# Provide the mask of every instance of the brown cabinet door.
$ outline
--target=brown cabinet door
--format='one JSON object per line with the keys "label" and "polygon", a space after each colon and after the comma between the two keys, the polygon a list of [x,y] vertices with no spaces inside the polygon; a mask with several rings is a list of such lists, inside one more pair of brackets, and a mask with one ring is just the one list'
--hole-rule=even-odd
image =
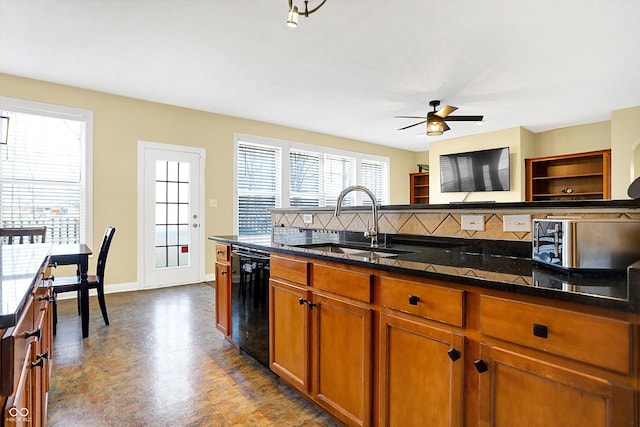
{"label": "brown cabinet door", "polygon": [[270,365],[272,370],[290,384],[307,394],[310,390],[309,371],[309,311],[307,307],[308,293],[305,289],[285,283],[275,279],[270,279],[270,298],[269,302],[270,318]]}
{"label": "brown cabinet door", "polygon": [[32,342],[27,347],[27,352],[25,357],[21,360],[14,361],[20,368],[16,389],[14,394],[8,398],[4,413],[5,418],[3,425],[22,426],[28,426],[39,425],[34,423],[37,419],[38,411],[35,405],[35,400],[39,394],[36,391],[37,386],[34,380],[34,370],[31,365],[32,360],[35,350]]}
{"label": "brown cabinet door", "polygon": [[379,426],[442,426],[453,427],[462,425],[463,391],[464,337],[451,332],[431,327],[422,323],[411,321],[382,313],[380,319],[379,355],[380,359],[379,376]]}
{"label": "brown cabinet door", "polygon": [[228,338],[231,334],[231,330],[230,326],[231,322],[230,316],[231,312],[231,265],[216,262],[215,266],[216,282],[216,328],[224,334]]}
{"label": "brown cabinet door", "polygon": [[522,427],[545,426],[620,427],[633,425],[633,391],[603,379],[488,345],[481,344],[481,359],[486,363],[487,371],[480,374],[479,406],[480,410],[480,426],[518,426]]}
{"label": "brown cabinet door", "polygon": [[372,373],[372,309],[353,304],[342,302],[329,297],[313,295],[313,305],[309,307],[313,313],[314,325],[315,361],[317,380],[317,385],[314,390],[316,399],[332,413],[349,425],[371,425]]}

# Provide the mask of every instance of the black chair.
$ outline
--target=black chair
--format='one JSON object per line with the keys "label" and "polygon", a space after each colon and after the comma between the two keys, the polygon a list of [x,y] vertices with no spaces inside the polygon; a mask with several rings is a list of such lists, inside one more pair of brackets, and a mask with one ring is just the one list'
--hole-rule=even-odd
{"label": "black chair", "polygon": [[46,226],[37,226],[35,227],[20,227],[0,228],[0,241],[10,244],[19,243],[17,244],[30,243],[45,243],[46,237]]}
{"label": "black chair", "polygon": [[[108,327],[109,323],[104,293],[104,285],[105,269],[108,252],[114,235],[116,230],[114,227],[109,226],[106,230],[103,238],[97,262],[97,268],[96,275],[88,275],[87,279],[88,283],[88,289],[97,289],[98,300],[105,323]],[[54,302],[54,309],[53,313],[54,319],[54,334],[55,332],[55,326],[57,322],[57,294],[65,292],[75,291],[79,302],[80,298],[79,295],[81,284],[81,278],[78,276],[67,276],[63,277],[55,277],[53,282]]]}

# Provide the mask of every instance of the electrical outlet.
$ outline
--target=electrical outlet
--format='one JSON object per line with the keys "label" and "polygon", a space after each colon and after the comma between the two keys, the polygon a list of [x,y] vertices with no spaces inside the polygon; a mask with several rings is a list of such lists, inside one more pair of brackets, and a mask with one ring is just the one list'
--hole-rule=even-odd
{"label": "electrical outlet", "polygon": [[530,232],[532,225],[531,215],[527,214],[523,214],[519,215],[503,215],[503,232]]}
{"label": "electrical outlet", "polygon": [[312,224],[313,222],[313,214],[303,214],[303,223],[306,224]]}
{"label": "electrical outlet", "polygon": [[485,229],[484,215],[461,215],[461,230],[480,231],[484,231]]}

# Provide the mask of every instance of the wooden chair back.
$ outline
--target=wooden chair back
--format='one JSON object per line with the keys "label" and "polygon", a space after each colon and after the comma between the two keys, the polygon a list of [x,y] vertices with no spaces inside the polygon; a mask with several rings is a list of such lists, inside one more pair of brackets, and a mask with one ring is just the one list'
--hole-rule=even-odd
{"label": "wooden chair back", "polygon": [[39,226],[35,227],[29,227],[19,228],[15,227],[7,228],[0,228],[0,242],[11,244],[36,243],[45,243],[46,239],[46,226]]}

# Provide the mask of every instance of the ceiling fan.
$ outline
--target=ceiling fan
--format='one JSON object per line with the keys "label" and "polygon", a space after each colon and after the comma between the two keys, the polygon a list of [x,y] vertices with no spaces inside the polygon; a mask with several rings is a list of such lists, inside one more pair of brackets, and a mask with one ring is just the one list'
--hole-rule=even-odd
{"label": "ceiling fan", "polygon": [[456,107],[446,105],[438,111],[435,110],[440,104],[440,100],[432,100],[428,104],[433,107],[433,111],[428,112],[427,116],[394,116],[397,118],[405,118],[424,119],[416,123],[403,127],[397,130],[403,130],[425,123],[427,124],[427,135],[432,136],[442,135],[446,131],[450,130],[450,127],[446,124],[445,119],[448,121],[483,121],[483,115],[469,116],[448,116],[458,108]]}

